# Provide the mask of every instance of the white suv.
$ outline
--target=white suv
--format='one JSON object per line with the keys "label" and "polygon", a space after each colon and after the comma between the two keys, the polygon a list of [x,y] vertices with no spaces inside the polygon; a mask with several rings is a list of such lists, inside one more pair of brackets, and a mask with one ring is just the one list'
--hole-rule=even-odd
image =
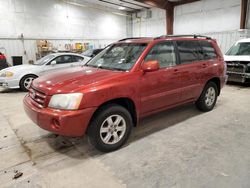
{"label": "white suv", "polygon": [[228,81],[245,83],[248,82],[250,82],[250,38],[246,39],[243,39],[236,42],[228,51],[224,57],[225,60],[227,64],[227,67]]}

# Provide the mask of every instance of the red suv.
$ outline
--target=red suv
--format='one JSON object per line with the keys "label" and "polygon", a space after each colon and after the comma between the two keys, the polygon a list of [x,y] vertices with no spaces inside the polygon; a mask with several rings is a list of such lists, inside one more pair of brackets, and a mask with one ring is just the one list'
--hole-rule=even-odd
{"label": "red suv", "polygon": [[92,144],[99,150],[107,152],[115,150],[122,146],[127,140],[131,132],[132,127],[137,125],[140,118],[144,117],[157,112],[191,102],[195,103],[198,108],[203,111],[209,111],[213,109],[220,92],[226,81],[226,67],[220,50],[217,45],[216,41],[208,37],[193,35],[191,36],[164,36],[156,38],[130,38],[121,40],[109,46],[91,60],[84,66],[80,68],[73,68],[40,77],[33,82],[29,92],[24,99],[24,107],[26,112],[31,119],[42,128],[60,135],[71,136],[81,136],[87,133]]}

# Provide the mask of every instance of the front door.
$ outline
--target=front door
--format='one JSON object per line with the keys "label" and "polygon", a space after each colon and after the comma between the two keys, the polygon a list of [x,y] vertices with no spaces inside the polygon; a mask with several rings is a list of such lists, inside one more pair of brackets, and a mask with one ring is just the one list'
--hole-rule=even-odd
{"label": "front door", "polygon": [[154,45],[146,57],[144,62],[151,60],[157,60],[160,65],[160,70],[153,72],[147,72],[142,75],[140,79],[140,83],[141,105],[141,110],[142,116],[153,112],[159,110],[169,107],[178,103],[180,99],[180,93],[179,89],[181,86],[180,79],[176,65],[177,60],[176,59],[176,55],[174,46],[172,42],[164,42]]}

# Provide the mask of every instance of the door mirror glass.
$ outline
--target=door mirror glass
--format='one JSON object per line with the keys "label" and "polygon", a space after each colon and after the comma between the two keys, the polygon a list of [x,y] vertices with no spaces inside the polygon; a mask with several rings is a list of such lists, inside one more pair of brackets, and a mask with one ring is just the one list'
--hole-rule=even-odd
{"label": "door mirror glass", "polygon": [[57,63],[54,59],[51,63],[51,65],[56,65]]}
{"label": "door mirror glass", "polygon": [[145,72],[151,72],[159,70],[159,66],[160,68],[159,63],[157,60],[151,60],[149,61],[144,62],[142,66],[142,70]]}

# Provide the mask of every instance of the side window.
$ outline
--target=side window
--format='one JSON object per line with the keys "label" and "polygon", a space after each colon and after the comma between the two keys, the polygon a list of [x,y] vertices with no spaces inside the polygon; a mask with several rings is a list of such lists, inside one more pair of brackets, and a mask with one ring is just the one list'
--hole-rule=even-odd
{"label": "side window", "polygon": [[81,62],[85,59],[83,57],[77,56],[72,56],[72,62]]}
{"label": "side window", "polygon": [[181,64],[185,64],[194,62],[203,59],[203,57],[199,42],[197,41],[192,41],[189,40],[185,41],[176,41],[180,57]]}
{"label": "side window", "polygon": [[176,64],[176,57],[173,43],[171,42],[167,42],[163,43],[160,43],[155,45],[150,51],[147,55],[145,59],[145,61],[156,60],[159,62],[160,66],[160,68],[175,66]]}
{"label": "side window", "polygon": [[216,51],[215,50],[210,42],[206,41],[200,41],[200,45],[202,50],[204,60],[213,59],[217,57]]}
{"label": "side window", "polygon": [[62,64],[71,63],[72,61],[72,59],[70,55],[64,55],[60,56],[54,59],[55,60],[57,64]]}

